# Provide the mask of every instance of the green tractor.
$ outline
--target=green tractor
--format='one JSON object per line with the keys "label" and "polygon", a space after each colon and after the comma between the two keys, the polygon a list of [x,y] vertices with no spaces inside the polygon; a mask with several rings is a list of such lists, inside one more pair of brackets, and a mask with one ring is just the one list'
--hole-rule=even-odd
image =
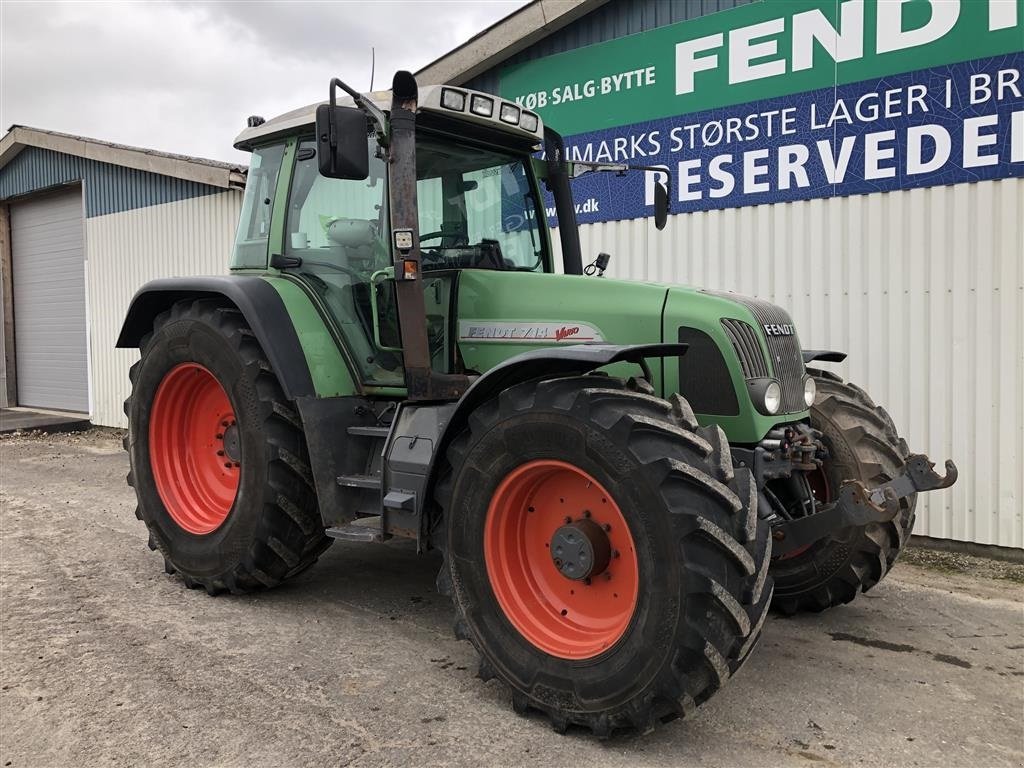
{"label": "green tractor", "polygon": [[[229,276],[166,279],[148,283],[134,296],[117,345],[141,350],[128,400],[130,475],[151,546],[188,587],[239,594],[275,586],[310,567],[333,540],[380,543],[399,536],[445,555],[436,586],[453,600],[455,633],[477,647],[481,676],[506,682],[516,711],[539,710],[560,730],[578,724],[603,737],[622,727],[648,731],[658,722],[689,714],[721,687],[751,653],[769,610],[818,611],[847,602],[883,579],[913,529],[916,492],[948,487],[957,475],[951,461],[940,477],[925,456],[910,454],[886,412],[855,386],[808,363],[842,361],[840,352],[802,350],[787,312],[760,299],[683,287],[601,279],[606,254],[584,269],[570,183],[580,172],[629,171],[627,166],[568,163],[562,139],[533,113],[499,97],[448,86],[418,87],[411,74],[399,71],[390,92],[359,94],[335,78],[328,102],[265,121],[253,117],[235,145],[253,154]],[[542,194],[554,195],[564,274],[558,273]],[[661,181],[652,188],[657,226],[664,226],[669,194]]]}

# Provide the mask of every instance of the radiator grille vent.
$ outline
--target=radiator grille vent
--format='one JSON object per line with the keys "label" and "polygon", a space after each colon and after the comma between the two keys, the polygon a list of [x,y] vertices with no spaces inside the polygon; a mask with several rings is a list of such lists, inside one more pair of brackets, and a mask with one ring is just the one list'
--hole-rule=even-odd
{"label": "radiator grille vent", "polygon": [[755,331],[748,323],[730,318],[723,318],[721,322],[726,334],[732,343],[739,359],[745,379],[769,377],[769,371]]}
{"label": "radiator grille vent", "polygon": [[[765,335],[770,357],[769,364],[782,389],[782,406],[779,413],[791,413],[805,410],[803,387],[804,367],[799,340],[794,328],[792,335]],[[750,309],[761,328],[758,332],[764,334],[764,325],[784,325],[792,327],[792,319],[783,309],[769,302],[728,292],[707,292],[743,305]]]}

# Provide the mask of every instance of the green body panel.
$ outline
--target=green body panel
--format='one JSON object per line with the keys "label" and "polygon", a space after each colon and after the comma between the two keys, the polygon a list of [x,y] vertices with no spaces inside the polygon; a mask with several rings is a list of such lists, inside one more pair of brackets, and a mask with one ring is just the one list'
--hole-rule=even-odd
{"label": "green body panel", "polygon": [[[603,340],[616,345],[661,342],[661,309],[666,293],[666,287],[647,283],[614,281],[571,275],[475,270],[465,270],[460,274],[457,302],[459,349],[467,368],[483,372],[519,353],[543,347]],[[614,368],[618,374],[635,375],[639,370],[630,364],[620,364]],[[563,329],[567,334],[559,340],[540,338]],[[571,329],[592,326],[598,335],[594,339],[587,329],[573,334]],[[497,338],[472,338],[489,332],[496,333]]]}
{"label": "green body panel", "polygon": [[[552,330],[590,327],[597,331],[599,341],[616,344],[645,344],[676,341],[679,326],[689,326],[704,331],[716,342],[726,362],[741,412],[735,416],[696,414],[702,424],[719,423],[732,443],[752,443],[758,441],[776,424],[807,418],[808,411],[766,416],[757,411],[750,401],[739,361],[721,326],[721,317],[733,317],[758,328],[758,323],[749,309],[739,303],[684,287],[568,275],[519,273],[484,270],[468,270],[461,272],[457,303],[459,348],[466,367],[482,372],[523,351],[592,340],[576,333],[557,340],[549,338]],[[679,390],[678,366],[673,358],[651,362],[655,389],[665,397]],[[612,375],[636,375],[636,366],[620,364],[607,369]],[[764,339],[758,334],[763,354],[770,360]],[[496,338],[477,338],[492,333]]]}
{"label": "green body panel", "polygon": [[293,280],[268,275],[263,278],[277,290],[291,318],[309,368],[314,388],[319,397],[349,396],[359,392],[349,367],[342,355],[337,342],[307,293]]}
{"label": "green body panel", "polygon": [[[731,443],[754,443],[762,438],[775,425],[807,418],[808,411],[770,416],[762,415],[749,400],[740,364],[719,321],[728,316],[759,327],[750,310],[742,304],[686,287],[569,275],[466,269],[459,274],[456,317],[450,326],[458,336],[459,352],[467,369],[483,373],[520,353],[539,348],[578,343],[645,344],[676,341],[679,326],[695,327],[711,336],[723,354],[740,407],[740,415],[696,414],[701,424],[720,424]],[[360,393],[369,397],[404,397],[405,390],[398,387],[376,387],[359,384],[321,311],[294,278],[264,276],[279,293],[292,319],[318,396],[329,397]],[[679,367],[673,358],[650,361],[656,391],[664,397],[679,391]],[[633,364],[621,363],[605,369],[612,375],[627,377],[640,372]],[[764,338],[758,334],[763,354],[770,360]]]}
{"label": "green body panel", "polygon": [[[679,326],[689,326],[703,331],[713,338],[724,358],[739,402],[740,414],[732,416],[696,414],[702,424],[719,424],[731,443],[752,443],[760,440],[774,426],[780,423],[797,421],[809,416],[809,410],[766,416],[756,409],[750,399],[739,360],[721,324],[722,318],[733,318],[747,323],[757,330],[760,325],[751,311],[744,305],[719,296],[711,295],[689,287],[674,286],[669,292],[663,316],[663,330],[666,341],[676,341]],[[679,390],[679,371],[677,366],[665,365],[665,395]],[[762,353],[767,361],[772,362],[763,334],[756,333]]]}

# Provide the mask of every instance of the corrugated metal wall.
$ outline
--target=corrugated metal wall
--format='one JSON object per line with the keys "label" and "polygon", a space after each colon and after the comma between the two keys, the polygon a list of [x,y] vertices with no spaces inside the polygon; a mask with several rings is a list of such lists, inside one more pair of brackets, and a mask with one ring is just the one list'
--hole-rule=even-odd
{"label": "corrugated metal wall", "polygon": [[115,349],[114,345],[132,296],[144,282],[161,277],[226,273],[242,199],[241,190],[231,190],[87,219],[86,230],[88,303],[90,308],[90,336],[93,390],[92,421],[96,424],[124,428],[127,424],[122,405],[129,392],[128,369],[138,358],[138,351]]}
{"label": "corrugated metal wall", "polygon": [[827,366],[865,388],[892,416],[913,450],[927,452],[934,459],[955,458],[961,471],[960,481],[949,491],[922,495],[915,532],[926,536],[1024,548],[1024,469],[1024,179],[1004,180],[670,216],[666,230],[657,233],[650,218],[581,226],[584,259],[603,251],[614,254],[608,276],[727,289],[768,299],[790,309],[805,347],[840,349],[851,355],[846,364]]}

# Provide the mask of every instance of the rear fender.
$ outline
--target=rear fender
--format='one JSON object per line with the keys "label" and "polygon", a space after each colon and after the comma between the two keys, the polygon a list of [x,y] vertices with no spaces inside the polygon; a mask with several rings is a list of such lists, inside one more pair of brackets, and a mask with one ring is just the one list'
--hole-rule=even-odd
{"label": "rear fender", "polygon": [[267,355],[287,398],[291,400],[315,394],[312,377],[292,320],[278,292],[265,280],[252,276],[205,276],[154,280],[142,286],[133,298],[116,343],[118,348],[138,348],[143,337],[152,330],[155,317],[183,299],[221,298],[241,311],[247,323]]}

